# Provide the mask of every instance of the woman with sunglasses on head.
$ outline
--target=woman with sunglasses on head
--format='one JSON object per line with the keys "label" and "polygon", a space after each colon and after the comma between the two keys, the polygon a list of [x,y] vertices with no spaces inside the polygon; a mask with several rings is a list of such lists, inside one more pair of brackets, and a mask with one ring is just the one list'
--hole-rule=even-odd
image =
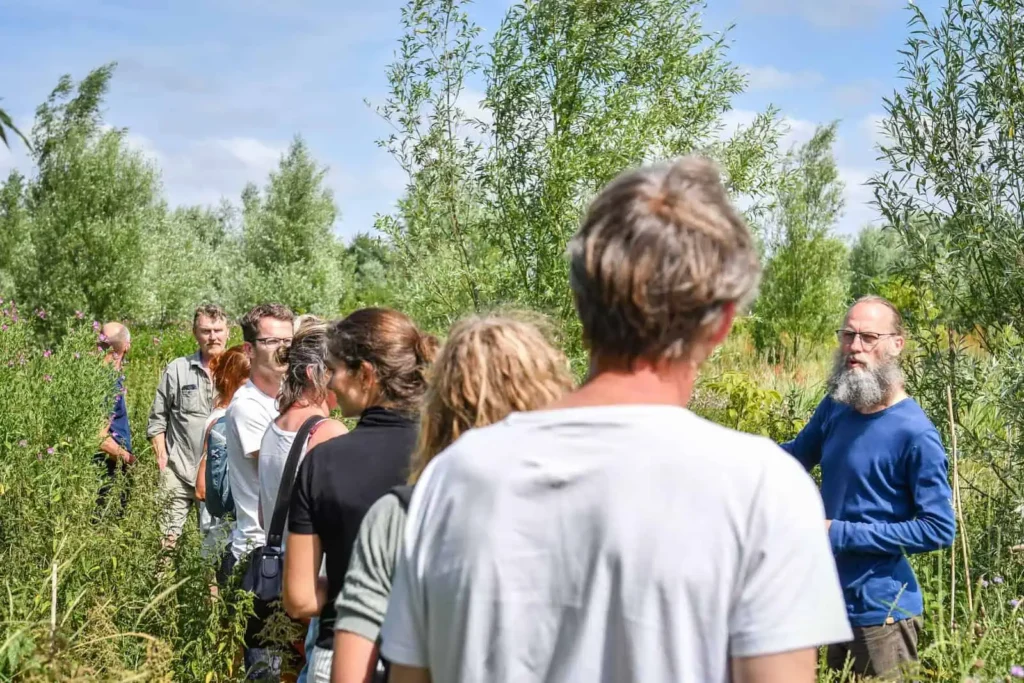
{"label": "woman with sunglasses on head", "polygon": [[[289,511],[289,543],[285,558],[283,603],[292,618],[320,617],[319,632],[310,662],[310,679],[318,683],[330,680],[333,643],[334,600],[341,589],[353,544],[364,514],[376,500],[407,477],[409,457],[416,446],[419,408],[427,385],[426,375],[437,349],[437,339],[420,331],[406,315],[390,309],[366,308],[330,325],[327,332],[328,388],[335,394],[343,416],[360,418],[352,432],[311,449],[299,469]],[[325,559],[327,571],[326,585],[317,579]]]}

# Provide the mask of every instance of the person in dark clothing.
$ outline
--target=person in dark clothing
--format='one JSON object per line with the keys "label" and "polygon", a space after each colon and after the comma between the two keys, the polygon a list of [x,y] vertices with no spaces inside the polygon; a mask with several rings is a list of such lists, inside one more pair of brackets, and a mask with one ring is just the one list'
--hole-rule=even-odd
{"label": "person in dark clothing", "polygon": [[[359,526],[369,507],[392,487],[405,483],[409,461],[417,443],[419,407],[427,386],[426,373],[436,354],[438,343],[434,337],[421,332],[407,316],[391,309],[362,309],[331,325],[328,332],[329,388],[336,394],[343,416],[360,418],[353,432],[332,439],[312,449],[298,469],[291,499],[288,544],[285,561],[283,604],[289,615],[298,619],[320,615],[320,628],[310,662],[311,680],[317,683],[330,681],[334,635],[335,599],[342,587]],[[324,556],[326,560],[326,585],[318,579]]]}
{"label": "person in dark clothing", "polygon": [[[118,472],[126,473],[135,460],[132,450],[131,432],[127,412],[123,370],[123,365],[131,343],[129,329],[123,325],[115,322],[107,322],[101,329],[98,345],[104,352],[103,362],[114,368],[118,373],[114,388],[112,407],[109,420],[101,431],[99,452],[94,455],[94,461],[104,474],[104,481],[99,490],[97,501],[97,516],[101,514]],[[121,514],[128,502],[128,490],[126,486],[120,495]]]}

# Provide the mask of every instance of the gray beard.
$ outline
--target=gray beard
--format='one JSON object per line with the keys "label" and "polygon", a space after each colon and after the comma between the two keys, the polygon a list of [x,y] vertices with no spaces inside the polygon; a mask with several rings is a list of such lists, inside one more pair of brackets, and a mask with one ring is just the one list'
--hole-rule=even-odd
{"label": "gray beard", "polygon": [[866,410],[882,404],[891,397],[894,391],[903,384],[904,377],[897,357],[889,358],[873,367],[868,367],[857,370],[846,367],[846,356],[837,351],[832,372],[827,385],[829,395],[836,401],[849,405],[857,410]]}

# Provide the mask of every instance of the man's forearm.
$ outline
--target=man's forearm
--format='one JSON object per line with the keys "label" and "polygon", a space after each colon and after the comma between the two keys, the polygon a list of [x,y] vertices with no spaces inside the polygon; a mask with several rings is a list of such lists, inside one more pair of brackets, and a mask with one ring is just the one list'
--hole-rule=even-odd
{"label": "man's forearm", "polygon": [[161,470],[166,466],[168,458],[166,444],[165,433],[159,433],[150,438],[150,442],[154,450],[158,464]]}

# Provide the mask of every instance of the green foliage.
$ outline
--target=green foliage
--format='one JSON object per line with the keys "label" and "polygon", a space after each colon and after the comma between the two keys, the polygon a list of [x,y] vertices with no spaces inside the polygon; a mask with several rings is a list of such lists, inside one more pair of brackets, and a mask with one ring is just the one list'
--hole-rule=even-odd
{"label": "green foliage", "polygon": [[159,185],[156,172],[139,154],[126,148],[121,130],[101,130],[99,108],[112,74],[112,65],[91,72],[75,89],[68,77],[63,78],[45,103],[39,107],[33,133],[37,174],[25,188],[25,207],[31,221],[32,264],[21,264],[14,270],[24,278],[15,286],[20,299],[35,307],[48,310],[55,326],[70,318],[76,309],[98,318],[131,318],[137,314],[143,286],[141,264],[144,260],[144,237],[149,227],[162,219],[164,208],[158,196]]}
{"label": "green foliage", "polygon": [[879,294],[882,289],[887,287],[895,276],[905,255],[898,234],[891,229],[869,226],[865,226],[858,234],[849,254],[850,286],[850,298],[854,300],[870,294]]}
{"label": "green foliage", "polygon": [[[0,308],[0,429],[0,558],[5,608],[0,621],[0,680],[127,680],[132,673],[150,680],[204,680],[209,672],[219,680],[226,680],[239,646],[245,602],[231,590],[214,599],[209,592],[215,562],[201,553],[195,528],[190,527],[173,558],[161,554],[161,537],[154,509],[159,509],[154,461],[144,439],[146,412],[162,364],[182,346],[168,333],[161,344],[151,343],[137,330],[126,382],[135,451],[140,460],[127,477],[119,477],[103,508],[96,508],[102,470],[91,460],[98,447],[100,430],[110,409],[115,376],[111,368],[99,362],[94,332],[81,322],[65,330],[61,344],[49,350],[37,346],[31,326],[9,302]],[[57,564],[56,627],[51,631],[52,565]],[[129,488],[128,507],[119,515],[119,494]]]}
{"label": "green foliage", "polygon": [[780,183],[770,231],[765,242],[767,259],[760,295],[754,311],[753,338],[759,351],[767,351],[774,360],[787,357],[791,362],[799,357],[802,345],[822,345],[831,339],[848,297],[847,250],[845,244],[831,233],[841,213],[843,186],[832,153],[836,132],[836,124],[818,129],[810,141],[788,155],[782,167],[784,181]]}
{"label": "green foliage", "polygon": [[397,296],[420,322],[433,329],[444,330],[464,312],[478,310],[497,296],[495,271],[501,266],[486,228],[483,189],[478,179],[482,163],[481,148],[476,136],[485,126],[466,115],[467,79],[480,69],[481,48],[475,42],[480,31],[465,11],[466,0],[411,0],[401,12],[405,35],[401,38],[399,59],[387,69],[391,94],[377,112],[392,125],[396,132],[378,143],[391,153],[411,179],[406,194],[399,202],[397,215],[382,217],[375,226],[390,238],[395,248],[392,262],[403,275],[394,280]]}
{"label": "green foliage", "polygon": [[233,264],[242,271],[244,296],[232,304],[235,310],[242,311],[260,302],[269,300],[284,301],[301,313],[309,312],[333,317],[341,311],[342,303],[351,285],[351,269],[343,249],[334,236],[333,229],[337,213],[332,194],[324,185],[327,169],[318,166],[301,138],[297,137],[281,160],[278,169],[272,173],[262,194],[251,184],[243,191],[241,250],[245,261]]}
{"label": "green foliage", "polygon": [[9,148],[9,143],[6,132],[10,131],[16,134],[21,139],[25,146],[31,149],[31,145],[28,140],[14,124],[12,118],[4,109],[0,108],[0,141]]}
{"label": "green foliage", "polygon": [[785,396],[775,390],[761,387],[749,376],[739,372],[728,371],[700,383],[701,400],[694,408],[702,416],[739,431],[766,436],[779,443],[792,439],[805,424],[807,414],[800,411],[799,393],[791,392]]}

